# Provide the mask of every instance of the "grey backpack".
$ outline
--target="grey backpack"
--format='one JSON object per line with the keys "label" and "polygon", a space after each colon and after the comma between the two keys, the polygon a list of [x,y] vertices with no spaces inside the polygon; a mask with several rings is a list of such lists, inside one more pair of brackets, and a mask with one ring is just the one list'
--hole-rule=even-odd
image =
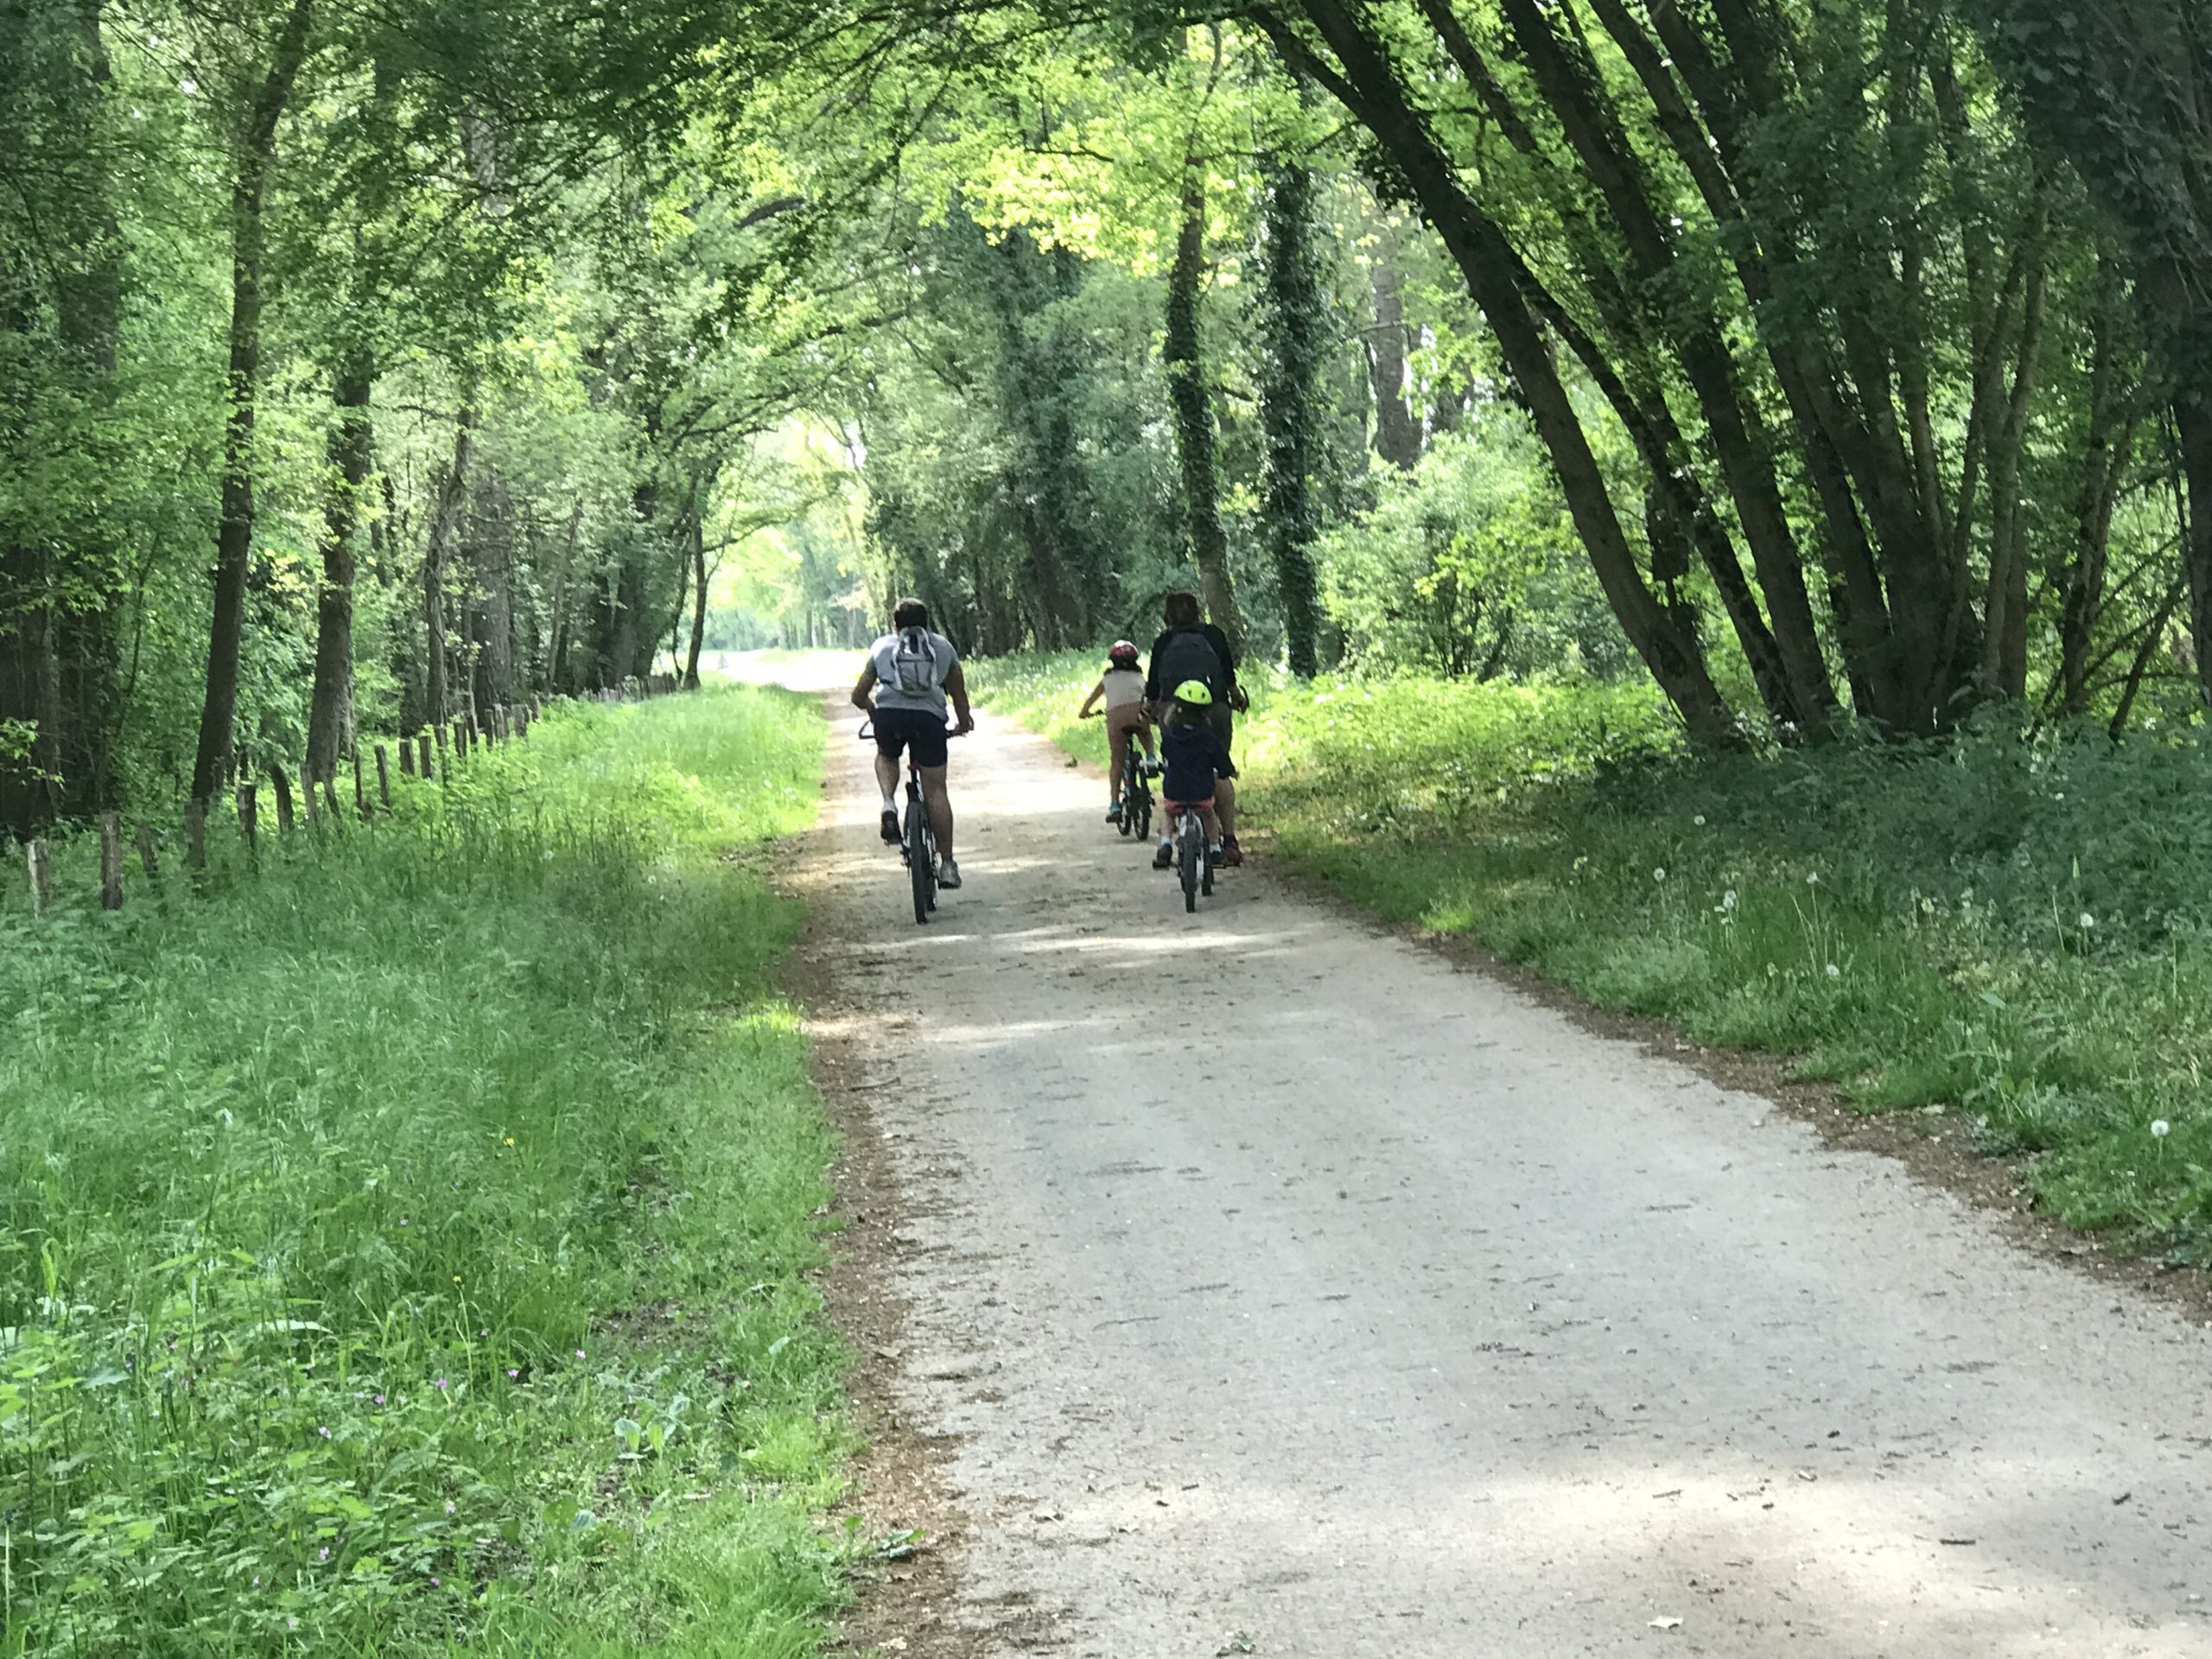
{"label": "grey backpack", "polygon": [[926,628],[911,627],[899,632],[892,655],[892,683],[902,696],[928,699],[938,693],[942,682],[937,652]]}

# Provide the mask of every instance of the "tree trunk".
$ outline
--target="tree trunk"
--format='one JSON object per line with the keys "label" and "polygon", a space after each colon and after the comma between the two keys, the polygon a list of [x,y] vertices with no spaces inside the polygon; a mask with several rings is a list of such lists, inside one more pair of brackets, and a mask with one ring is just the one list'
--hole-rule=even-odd
{"label": "tree trunk", "polygon": [[2034,391],[2047,293],[2046,264],[2037,249],[2025,288],[2014,382],[1999,431],[1993,441],[1990,472],[1992,518],[1990,564],[1985,603],[1981,678],[1993,694],[2018,701],[2026,695],[2028,566],[2025,518],[2020,497],[2022,465]]}
{"label": "tree trunk", "polygon": [[1375,451],[1399,470],[1409,472],[1418,464],[1422,448],[1422,431],[1407,397],[1408,334],[1403,315],[1402,278],[1386,246],[1373,260],[1370,275],[1376,322],[1369,335],[1367,356],[1376,409]]}
{"label": "tree trunk", "polygon": [[2109,255],[2100,256],[2101,296],[2090,320],[2091,353],[2088,422],[2075,505],[2073,556],[2057,585],[2062,594],[2058,713],[2064,719],[2087,712],[2091,656],[2103,608],[2113,524],[2120,494],[2133,452],[2137,421],[2132,412],[2123,420],[2117,413],[2116,331],[2125,289]]}
{"label": "tree trunk", "polygon": [[700,663],[709,601],[709,572],[703,528],[703,515],[696,510],[691,516],[691,571],[694,582],[694,603],[690,641],[682,682],[685,690],[697,690],[700,686]]}
{"label": "tree trunk", "polygon": [[1266,200],[1262,418],[1266,435],[1265,521],[1285,627],[1287,662],[1293,675],[1309,679],[1318,670],[1318,601],[1313,547],[1319,530],[1313,481],[1319,447],[1317,385],[1328,327],[1313,251],[1313,175],[1309,166],[1294,159],[1277,168]]}
{"label": "tree trunk", "polygon": [[440,481],[436,501],[427,532],[422,575],[425,639],[425,718],[430,727],[442,730],[451,712],[445,609],[445,589],[448,555],[467,499],[477,412],[472,403],[464,406],[457,417],[451,458]]}
{"label": "tree trunk", "polygon": [[473,703],[480,714],[513,702],[514,618],[512,600],[513,520],[512,497],[499,474],[488,470],[476,495],[476,511],[471,514],[470,552],[476,588]]}
{"label": "tree trunk", "polygon": [[562,558],[556,575],[550,601],[550,634],[543,683],[546,690],[560,690],[567,685],[566,660],[570,632],[567,624],[567,595],[578,544],[583,512],[583,501],[580,496],[572,510]]}
{"label": "tree trunk", "polygon": [[1244,649],[1243,625],[1228,565],[1227,538],[1219,518],[1215,427],[1202,358],[1199,317],[1207,213],[1205,166],[1196,156],[1185,157],[1177,254],[1169,275],[1164,365],[1177,417],[1178,446],[1190,548],[1211,620],[1224,631],[1240,658]]}
{"label": "tree trunk", "polygon": [[209,652],[191,798],[211,800],[219,786],[232,743],[245,616],[245,601],[255,523],[254,431],[260,372],[263,261],[265,244],[263,209],[268,177],[274,162],[277,129],[308,49],[313,0],[294,0],[261,86],[247,113],[234,154],[231,215],[232,270],[226,423]]}
{"label": "tree trunk", "polygon": [[329,439],[330,478],[321,553],[322,579],[318,594],[316,649],[308,740],[308,782],[312,783],[334,778],[340,755],[350,748],[353,734],[353,592],[357,565],[354,544],[361,515],[361,493],[372,468],[374,432],[370,410],[375,369],[365,353],[356,352],[337,372],[334,391],[339,420]]}
{"label": "tree trunk", "polygon": [[2201,696],[2212,704],[2212,395],[2193,385],[2177,392],[2174,405],[2188,493],[2188,512],[2184,528],[2183,556],[2189,589],[2190,640]]}

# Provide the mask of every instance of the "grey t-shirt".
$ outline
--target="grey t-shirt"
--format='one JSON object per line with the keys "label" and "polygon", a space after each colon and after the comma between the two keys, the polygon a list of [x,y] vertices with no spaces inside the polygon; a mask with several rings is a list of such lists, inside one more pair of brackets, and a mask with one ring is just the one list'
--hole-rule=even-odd
{"label": "grey t-shirt", "polygon": [[[931,712],[944,719],[949,711],[944,685],[960,659],[950,640],[927,630],[908,630],[906,637],[896,632],[883,635],[872,646],[869,659],[878,680],[874,705],[880,709],[907,709]],[[901,642],[918,632],[918,651]]]}

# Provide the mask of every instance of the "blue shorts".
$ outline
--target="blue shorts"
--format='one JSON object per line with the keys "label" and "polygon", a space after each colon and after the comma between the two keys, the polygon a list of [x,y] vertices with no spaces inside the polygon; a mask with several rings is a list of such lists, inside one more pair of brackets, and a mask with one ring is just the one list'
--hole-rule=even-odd
{"label": "blue shorts", "polygon": [[915,765],[925,768],[940,768],[947,766],[949,734],[944,717],[933,710],[904,709],[878,709],[873,715],[874,731],[879,752],[897,761],[911,743]]}

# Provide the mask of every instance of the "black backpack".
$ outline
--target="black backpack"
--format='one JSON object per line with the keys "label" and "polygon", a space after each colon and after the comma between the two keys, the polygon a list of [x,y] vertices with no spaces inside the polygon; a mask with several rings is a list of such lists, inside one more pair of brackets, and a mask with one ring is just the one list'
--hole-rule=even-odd
{"label": "black backpack", "polygon": [[1153,659],[1163,699],[1173,696],[1176,687],[1192,678],[1205,683],[1217,699],[1227,695],[1229,669],[1203,630],[1194,626],[1178,629],[1164,636],[1154,650]]}

